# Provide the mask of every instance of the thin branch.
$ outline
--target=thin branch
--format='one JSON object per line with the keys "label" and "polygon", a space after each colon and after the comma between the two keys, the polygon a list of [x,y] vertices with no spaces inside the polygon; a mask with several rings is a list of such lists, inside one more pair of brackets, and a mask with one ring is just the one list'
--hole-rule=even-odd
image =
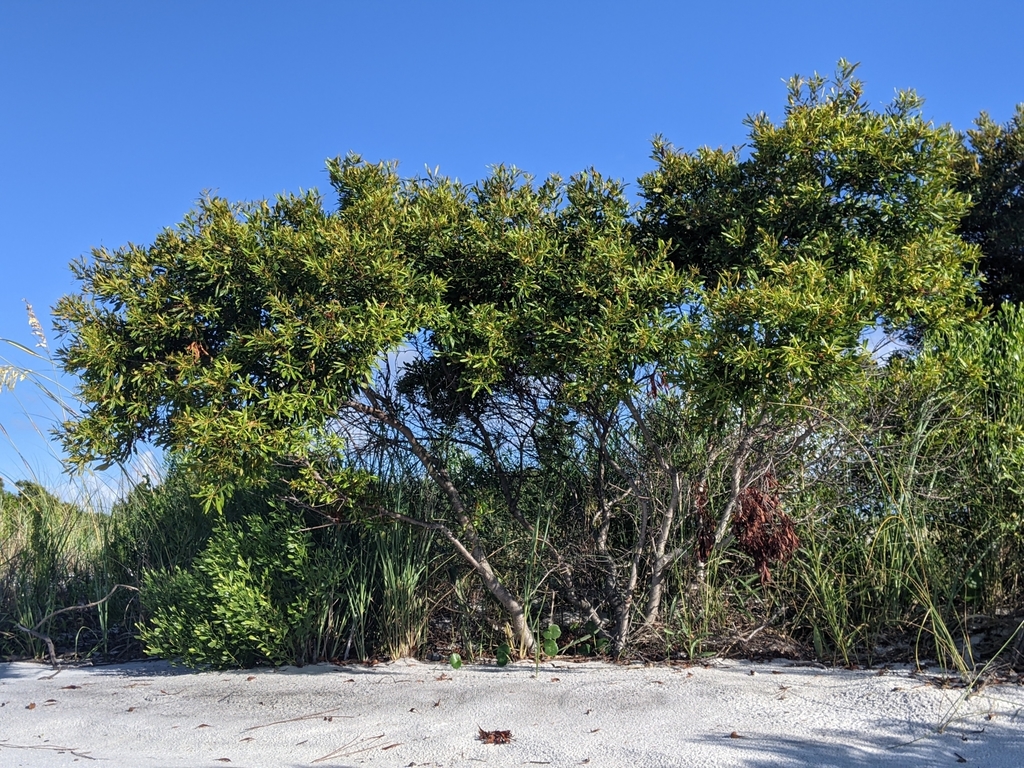
{"label": "thin branch", "polygon": [[47,646],[51,664],[55,670],[59,669],[58,663],[53,642],[49,637],[34,630],[23,626],[19,623],[14,624],[17,629],[45,642]]}
{"label": "thin branch", "polygon": [[98,606],[107,601],[120,588],[125,588],[137,592],[141,591],[137,587],[121,584],[116,584],[105,597],[90,603],[66,607],[52,612],[36,623],[32,630],[37,630],[43,625],[55,616],[68,612],[82,610]]}
{"label": "thin branch", "polygon": [[123,588],[138,592],[138,588],[128,585],[116,584],[105,597],[90,603],[66,607],[52,612],[38,622],[31,628],[26,627],[19,623],[14,623],[17,629],[46,643],[51,664],[55,670],[59,669],[54,643],[50,637],[38,631],[46,623],[56,616],[67,612],[83,610],[98,606],[110,599],[119,588]]}

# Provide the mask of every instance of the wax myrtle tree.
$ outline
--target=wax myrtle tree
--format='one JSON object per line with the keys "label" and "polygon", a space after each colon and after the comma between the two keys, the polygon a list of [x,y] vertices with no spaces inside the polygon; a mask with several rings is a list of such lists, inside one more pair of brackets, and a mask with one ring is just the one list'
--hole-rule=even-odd
{"label": "wax myrtle tree", "polygon": [[[672,297],[673,270],[664,261],[636,259],[626,232],[627,207],[618,188],[589,173],[564,185],[555,178],[537,188],[503,168],[472,189],[440,178],[401,181],[389,165],[368,165],[353,157],[328,164],[339,208],[328,214],[315,193],[241,206],[205,198],[181,225],[160,235],[152,246],[94,251],[92,260],[73,265],[83,290],[57,305],[58,326],[66,341],[60,355],[68,371],[80,374],[86,407],[81,418],[64,425],[65,446],[77,462],[120,460],[142,440],[167,450],[196,481],[211,506],[219,506],[235,488],[262,481],[281,468],[290,472],[296,499],[335,519],[384,516],[435,531],[448,541],[507,612],[515,636],[527,649],[535,645],[522,600],[505,586],[480,538],[480,502],[457,476],[445,426],[457,412],[481,424],[481,449],[501,464],[509,439],[528,437],[530,413],[512,413],[501,396],[529,390],[530,408],[543,410],[534,393],[545,387],[594,387],[583,378],[591,368],[615,386],[629,371],[608,368],[622,355],[651,357],[656,341],[643,325],[663,326],[662,308]],[[403,448],[448,499],[443,515],[418,520],[379,503],[379,488],[361,460],[375,438]],[[407,376],[459,374],[448,404],[418,410],[399,398],[385,367],[389,353],[421,349]],[[507,513],[520,522],[527,519],[513,503]],[[545,375],[568,370],[559,383]],[[505,421],[492,426],[488,409]]]}
{"label": "wax myrtle tree", "polygon": [[[785,482],[801,475],[804,450],[814,446],[830,398],[857,384],[874,366],[861,338],[872,327],[912,335],[962,318],[973,287],[972,251],[954,233],[967,199],[954,190],[953,166],[962,152],[955,133],[922,121],[916,96],[904,93],[883,113],[868,108],[848,65],[833,79],[793,80],[783,123],[753,117],[747,152],[702,150],[690,155],[656,141],[656,169],[640,181],[644,205],[633,212],[620,185],[593,171],[541,183],[503,166],[477,185],[464,185],[439,176],[402,180],[392,165],[364,163],[354,156],[328,163],[338,209],[328,212],[314,193],[240,206],[212,197],[149,246],[97,251],[73,266],[82,292],[64,298],[56,309],[65,369],[80,376],[85,411],[64,426],[64,445],[78,463],[122,460],[142,441],[157,444],[197,478],[199,492],[216,508],[234,489],[284,474],[293,499],[336,521],[391,519],[432,531],[446,540],[505,611],[516,642],[534,648],[539,583],[623,650],[638,616],[655,625],[670,567],[686,557],[698,571],[713,551],[736,541],[764,578],[797,544],[782,502]],[[385,454],[439,488],[445,502],[420,516],[389,502]],[[530,540],[539,580],[526,580],[497,533]]]}
{"label": "wax myrtle tree", "polygon": [[1018,104],[1013,118],[1005,125],[997,124],[986,112],[980,115],[974,128],[966,132],[965,140],[969,149],[961,166],[961,189],[971,195],[972,209],[961,222],[960,231],[964,240],[979,245],[982,252],[981,269],[985,279],[980,289],[986,302],[996,305],[1006,301],[1020,303],[1024,298],[1024,104]]}
{"label": "wax myrtle tree", "polygon": [[[735,541],[767,582],[771,564],[790,556],[797,542],[780,493],[780,472],[792,483],[814,475],[807,469],[831,424],[830,403],[880,373],[861,337],[875,327],[914,338],[970,315],[973,252],[953,232],[967,200],[953,191],[953,166],[961,156],[955,134],[922,121],[919,98],[905,93],[882,114],[865,105],[851,66],[842,65],[835,79],[793,80],[785,122],[778,127],[762,116],[751,119],[751,155],[704,151],[688,156],[658,142],[654,151],[660,168],[641,181],[648,204],[632,219],[619,189],[590,173],[571,181],[562,202],[554,180],[536,190],[513,172],[500,172],[474,191],[462,223],[422,246],[435,271],[445,271],[454,326],[424,340],[423,359],[406,368],[386,409],[417,414],[417,429],[468,452],[496,478],[502,509],[540,544],[546,570],[560,598],[607,633],[616,651],[627,643],[638,596],[645,625],[657,622],[668,570],[683,557],[693,559],[698,572],[712,551]],[[528,469],[546,478],[546,497],[560,500],[556,525],[541,532],[534,520]]]}
{"label": "wax myrtle tree", "polygon": [[[934,126],[920,117],[921,98],[907,91],[881,112],[867,105],[853,66],[841,61],[834,77],[793,78],[782,124],[761,113],[748,119],[749,141],[740,149],[681,152],[659,139],[653,147],[657,169],[640,180],[645,203],[638,215],[638,237],[644,244],[665,243],[669,262],[699,279],[700,289],[686,308],[693,333],[684,357],[662,363],[665,379],[677,387],[706,442],[707,471],[695,478],[674,479],[669,487],[693,486],[693,511],[707,519],[697,551],[698,568],[711,552],[735,539],[752,554],[764,578],[768,562],[790,553],[795,542],[780,506],[778,488],[804,475],[820,444],[822,429],[831,429],[830,402],[847,397],[880,372],[864,341],[872,330],[916,343],[926,329],[948,329],[975,312],[972,301],[976,251],[958,238],[957,225],[967,209],[967,197],[956,190],[956,167],[963,155],[952,129]],[[660,535],[654,547],[647,620],[656,619],[665,568],[690,551],[686,546],[664,550]],[[788,460],[788,479],[776,476]]]}
{"label": "wax myrtle tree", "polygon": [[689,290],[688,278],[668,264],[661,247],[642,253],[634,243],[632,219],[622,186],[590,171],[563,183],[554,177],[538,187],[514,170],[500,169],[468,194],[457,194],[462,212],[442,226],[413,236],[429,269],[447,275],[447,323],[431,330],[423,342],[420,359],[407,367],[396,388],[399,398],[376,393],[377,403],[390,413],[417,413],[415,431],[446,439],[468,452],[493,482],[497,507],[513,528],[538,544],[533,548],[561,601],[612,637],[616,649],[623,647],[647,538],[645,502],[608,475],[612,454],[607,441],[612,424],[628,416],[626,404],[663,355],[683,355],[688,329],[678,310]]}

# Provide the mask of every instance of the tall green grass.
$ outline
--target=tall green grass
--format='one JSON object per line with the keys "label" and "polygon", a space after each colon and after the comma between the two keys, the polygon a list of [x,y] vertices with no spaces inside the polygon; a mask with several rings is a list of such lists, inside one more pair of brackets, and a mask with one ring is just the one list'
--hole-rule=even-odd
{"label": "tall green grass", "polygon": [[35,483],[22,482],[17,485],[18,493],[0,492],[0,654],[9,657],[39,656],[45,653],[44,641],[17,628],[26,627],[51,637],[61,646],[87,653],[111,641],[97,615],[90,621],[68,612],[47,620],[49,616],[67,607],[93,602],[102,598],[113,586],[106,577],[103,560],[104,524],[100,516],[57,498]]}
{"label": "tall green grass", "polygon": [[[5,489],[0,479],[0,657],[40,656],[47,637],[61,649],[78,655],[135,653],[130,625],[133,619],[133,596],[117,588],[119,574],[112,572],[108,546],[109,522],[95,493],[90,493],[95,478],[68,478],[60,483],[60,497],[49,490],[36,478],[31,461],[19,451],[11,433],[0,423],[0,431],[20,460],[26,478]],[[23,417],[40,440],[44,440],[54,426],[75,413],[75,398],[61,377],[42,327],[31,306],[26,303],[28,323],[35,342],[33,348],[10,339],[0,339],[0,344],[21,359],[20,363],[0,354],[0,396],[16,398],[15,387],[28,387],[30,399],[42,400],[44,416],[36,416],[23,406]],[[49,446],[53,458],[60,458]]]}

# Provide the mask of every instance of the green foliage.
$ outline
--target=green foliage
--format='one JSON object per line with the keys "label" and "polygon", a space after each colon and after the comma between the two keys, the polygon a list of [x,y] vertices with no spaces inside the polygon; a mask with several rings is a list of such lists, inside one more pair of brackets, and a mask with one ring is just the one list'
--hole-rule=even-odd
{"label": "green foliage", "polygon": [[859,339],[876,325],[913,334],[922,327],[951,327],[963,317],[973,291],[971,268],[978,254],[960,240],[955,229],[969,202],[956,188],[956,166],[963,153],[957,135],[948,127],[935,127],[920,116],[921,98],[904,91],[883,113],[871,109],[851,66],[841,61],[835,78],[792,79],[784,123],[776,125],[764,113],[748,118],[750,133],[744,152],[704,149],[687,154],[658,139],[653,147],[657,169],[639,181],[646,203],[640,214],[640,235],[646,243],[668,242],[671,262],[702,280],[687,309],[696,335],[682,371],[689,385],[714,411],[771,400],[795,402],[860,373],[867,355]]}
{"label": "green foliage", "polygon": [[[937,348],[931,353],[946,369],[950,386],[960,385],[962,391],[974,400],[964,405],[975,420],[960,429],[961,437],[969,439],[979,450],[979,456],[987,470],[987,480],[1019,496],[1024,493],[1024,365],[1024,309],[1007,302],[983,322],[963,326],[937,342]],[[1018,514],[1011,523],[1018,528],[1024,521]]]}
{"label": "green foliage", "polygon": [[509,643],[505,642],[498,646],[496,653],[496,665],[499,667],[505,667],[511,662],[511,648]]}
{"label": "green foliage", "polygon": [[507,386],[516,374],[557,378],[566,387],[566,396],[580,401],[595,396],[605,387],[628,387],[635,365],[652,362],[667,343],[682,341],[674,332],[675,320],[664,309],[677,304],[686,284],[658,251],[643,254],[632,245],[629,209],[621,183],[608,180],[592,169],[564,182],[556,176],[535,187],[530,177],[513,168],[498,167],[489,178],[469,189],[440,184],[421,193],[432,200],[445,199],[444,213],[426,234],[415,229],[411,237],[422,254],[422,267],[445,278],[447,311],[429,338],[435,353],[449,368],[450,381],[442,380],[443,390],[475,394]]}
{"label": "green foliage", "polygon": [[[978,250],[957,235],[969,198],[957,188],[964,152],[957,134],[923,120],[917,95],[904,93],[882,112],[868,106],[853,67],[842,61],[834,78],[793,79],[783,122],[753,116],[746,150],[681,152],[657,140],[654,170],[639,181],[645,204],[632,211],[621,184],[592,171],[542,182],[502,165],[474,186],[436,176],[402,181],[391,164],[366,165],[355,156],[327,163],[339,208],[329,213],[314,192],[239,206],[211,197],[150,246],[103,250],[73,267],[82,289],[56,307],[65,369],[81,377],[85,411],[64,424],[63,441],[75,463],[122,461],[143,440],[163,448],[224,518],[191,571],[171,568],[145,582],[154,600],[151,647],[199,663],[227,664],[314,657],[299,615],[346,616],[361,642],[372,634],[370,605],[383,611],[375,638],[396,654],[418,647],[429,608],[418,589],[430,575],[423,541],[380,532],[374,552],[358,551],[360,581],[331,581],[345,597],[320,592],[318,551],[296,519],[230,516],[228,503],[243,486],[294,499],[335,521],[403,524],[428,530],[451,547],[507,614],[516,655],[558,653],[559,624],[539,633],[535,620],[567,608],[616,654],[625,652],[636,620],[658,626],[663,592],[674,589],[691,646],[696,628],[715,625],[708,596],[728,595],[748,618],[758,570],[762,592],[794,548],[770,537],[795,525],[787,510],[821,519],[823,499],[835,501],[835,516],[805,527],[812,548],[791,566],[812,592],[816,630],[857,613],[819,590],[834,565],[823,541],[860,515],[890,536],[865,556],[848,541],[865,579],[882,557],[886,580],[863,604],[930,605],[956,591],[950,581],[937,588],[930,575],[949,562],[916,534],[934,507],[918,504],[927,475],[920,468],[950,444],[949,420],[978,407],[952,399],[948,382],[932,375],[930,344],[980,316],[973,298]],[[863,340],[876,329],[914,343],[906,360],[876,361]],[[879,414],[871,410],[902,375],[916,396]],[[394,490],[429,483],[437,497],[411,509]],[[979,426],[1010,475],[1019,461],[994,430]],[[737,580],[732,591],[708,581],[715,578]],[[893,609],[893,621],[924,621]],[[844,468],[838,485],[825,469]]]}
{"label": "green foliage", "polygon": [[[213,533],[215,517],[203,510],[201,503],[194,496],[195,488],[187,474],[172,465],[163,481],[155,485],[148,480],[140,483],[113,507],[106,528],[105,558],[112,573],[125,583],[140,584],[145,570],[187,569]],[[238,500],[225,511],[228,519],[235,519],[261,505],[250,499],[244,504],[239,493]]]}
{"label": "green foliage", "polygon": [[543,639],[542,646],[545,655],[553,657],[558,655],[559,649],[557,641],[561,636],[561,628],[556,624],[551,624],[542,634]]}
{"label": "green foliage", "polygon": [[978,616],[1008,614],[1018,609],[1022,550],[1018,444],[1024,417],[1023,368],[1024,322],[1016,306],[1005,304],[991,316],[924,339],[924,351],[915,357],[895,358],[841,415],[842,430],[835,434],[830,463],[820,469],[829,475],[790,502],[805,511],[799,530],[803,545],[786,576],[797,581],[785,587],[784,604],[802,601],[797,623],[806,625],[818,655],[845,661],[870,660],[878,648],[902,633],[916,635],[912,652],[938,659],[966,672],[976,660],[970,640]]}
{"label": "green foliage", "polygon": [[[267,477],[267,469],[283,456],[304,455],[325,425],[366,378],[381,354],[393,349],[430,317],[438,290],[437,280],[414,273],[395,232],[408,202],[399,180],[388,165],[367,166],[352,158],[331,165],[342,206],[337,215],[328,215],[313,192],[239,207],[217,198],[204,198],[176,229],[164,231],[150,248],[131,246],[113,252],[97,248],[91,261],[72,265],[83,293],[64,297],[55,309],[58,329],[70,342],[59,353],[66,371],[81,377],[81,397],[88,405],[82,418],[65,424],[64,443],[72,462],[125,460],[141,440],[170,451],[184,471],[195,472],[207,500],[220,505],[236,487]],[[332,479],[338,494],[345,495],[344,474]]]}
{"label": "green foliage", "polygon": [[[16,623],[31,628],[55,611],[70,605],[90,602],[101,597],[110,588],[102,570],[103,517],[61,500],[35,482],[20,481],[15,484],[19,494],[13,494],[0,487],[0,656],[15,657],[42,655],[44,647],[40,641],[16,629]],[[90,652],[106,639],[94,615],[64,614],[45,624],[40,630],[53,638],[58,647]]]}
{"label": "green foliage", "polygon": [[346,626],[344,607],[339,590],[351,567],[342,548],[317,547],[301,516],[283,509],[273,509],[262,515],[247,515],[238,523],[221,522],[191,569],[150,570],[143,579],[143,602],[151,617],[140,634],[148,654],[181,660],[188,665],[237,666],[247,667],[260,663],[280,664],[313,662],[337,649]]}
{"label": "green foliage", "polygon": [[996,124],[985,112],[977,119],[975,128],[967,131],[966,137],[970,153],[961,166],[961,189],[971,195],[972,209],[960,224],[960,235],[968,242],[979,246],[982,253],[980,266],[985,278],[980,290],[986,302],[997,305],[1006,301],[1018,303],[1024,300],[1024,152],[1024,103],[1018,104],[1013,118],[1005,125]]}
{"label": "green foliage", "polygon": [[377,546],[377,561],[379,565],[381,582],[380,611],[377,619],[382,637],[382,647],[388,658],[395,659],[415,656],[425,639],[431,603],[424,591],[431,562],[431,539],[417,531],[391,524],[383,530],[376,531],[371,535]]}

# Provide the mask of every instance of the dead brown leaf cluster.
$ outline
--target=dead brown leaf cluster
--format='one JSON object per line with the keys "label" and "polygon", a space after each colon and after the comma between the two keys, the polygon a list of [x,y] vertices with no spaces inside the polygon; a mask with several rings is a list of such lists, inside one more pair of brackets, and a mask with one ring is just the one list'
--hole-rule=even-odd
{"label": "dead brown leaf cluster", "polygon": [[489,744],[509,744],[512,740],[512,733],[508,730],[501,730],[487,731],[478,726],[478,739],[484,743]]}

